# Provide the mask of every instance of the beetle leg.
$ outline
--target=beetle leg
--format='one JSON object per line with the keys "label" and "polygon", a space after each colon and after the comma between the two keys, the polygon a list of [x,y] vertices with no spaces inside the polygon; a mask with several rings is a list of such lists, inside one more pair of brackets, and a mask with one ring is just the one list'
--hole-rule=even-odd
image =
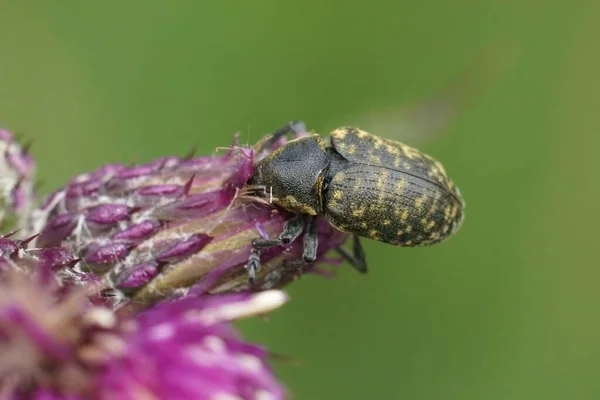
{"label": "beetle leg", "polygon": [[318,242],[317,227],[317,218],[314,216],[310,216],[308,222],[308,229],[307,229],[303,239],[303,254],[301,260],[289,260],[284,263],[284,267],[289,268],[300,268],[315,261],[317,257]]}
{"label": "beetle leg", "polygon": [[259,151],[262,151],[271,148],[275,142],[276,142],[282,137],[289,133],[292,133],[296,135],[307,132],[306,126],[304,122],[299,120],[295,120],[297,121],[292,121],[279,129],[272,134],[261,146]]}
{"label": "beetle leg", "polygon": [[248,271],[248,279],[251,284],[255,281],[256,272],[260,269],[260,249],[253,247],[251,251],[246,268]]}
{"label": "beetle leg", "polygon": [[305,217],[302,215],[298,215],[286,223],[283,230],[278,239],[272,240],[273,239],[256,238],[252,240],[252,249],[246,267],[248,271],[249,279],[251,283],[254,281],[256,273],[260,268],[260,253],[262,249],[288,244],[292,242],[300,236],[305,226]]}
{"label": "beetle leg", "polygon": [[342,248],[338,248],[337,251],[350,265],[362,273],[367,273],[367,266],[365,254],[360,241],[358,235],[354,234],[352,239],[353,243],[353,253],[352,255],[346,250]]}

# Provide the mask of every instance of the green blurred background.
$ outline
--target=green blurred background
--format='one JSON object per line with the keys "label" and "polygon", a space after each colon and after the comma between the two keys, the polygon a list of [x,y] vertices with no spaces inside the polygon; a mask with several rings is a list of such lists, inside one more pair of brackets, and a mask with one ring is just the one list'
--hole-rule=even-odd
{"label": "green blurred background", "polygon": [[[301,118],[322,134],[339,125],[356,124],[371,132],[414,144],[443,161],[468,201],[465,224],[457,236],[442,245],[419,249],[401,249],[370,241],[365,244],[372,271],[365,277],[345,266],[333,281],[311,276],[289,287],[292,301],[268,319],[243,322],[246,336],[296,360],[276,362],[277,372],[297,399],[600,399],[599,268],[594,243],[598,236],[597,197],[600,99],[600,3],[596,1],[378,1],[361,2],[323,1],[57,1],[0,1],[0,125],[36,140],[32,152],[39,162],[45,193],[65,182],[72,175],[109,162],[147,161],[158,156],[187,153],[196,143],[201,154],[229,144],[235,130],[251,143],[291,119]],[[408,130],[406,108],[432,98],[441,99]],[[456,112],[435,131],[416,129],[444,113],[444,103]]]}

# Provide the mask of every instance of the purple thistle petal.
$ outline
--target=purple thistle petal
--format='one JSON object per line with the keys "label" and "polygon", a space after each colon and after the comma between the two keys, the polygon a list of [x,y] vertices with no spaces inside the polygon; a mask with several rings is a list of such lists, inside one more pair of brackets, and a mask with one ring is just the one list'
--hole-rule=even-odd
{"label": "purple thistle petal", "polygon": [[54,271],[64,268],[74,266],[80,259],[75,258],[71,252],[64,248],[42,248],[40,249],[29,250],[29,254],[38,257],[42,268]]}
{"label": "purple thistle petal", "polygon": [[[164,399],[207,399],[227,395],[238,398],[257,398],[261,394],[275,400],[284,398],[284,390],[274,378],[265,363],[268,353],[259,347],[241,343],[229,326],[221,324],[220,309],[227,315],[227,309],[231,309],[234,316],[236,310],[257,310],[256,298],[245,296],[229,296],[211,299],[189,298],[170,303],[164,303],[139,315],[136,319],[136,330],[127,336],[127,354],[108,365],[98,381],[101,396],[111,396],[115,398],[128,399],[142,388],[152,397]],[[212,315],[212,322],[202,315]]]}
{"label": "purple thistle petal", "polygon": [[42,232],[42,234],[39,239],[41,245],[49,247],[59,246],[63,240],[71,234],[76,225],[76,216],[72,214],[67,213],[63,214],[59,214],[51,219]]}
{"label": "purple thistle petal", "polygon": [[101,181],[97,180],[88,180],[78,183],[72,183],[69,187],[66,194],[67,199],[76,199],[82,197],[90,196],[96,193],[101,189],[103,185]]}
{"label": "purple thistle petal", "polygon": [[113,182],[118,182],[122,180],[124,181],[127,180],[151,175],[157,169],[156,165],[142,165],[138,166],[120,170],[114,177]]}
{"label": "purple thistle petal", "polygon": [[85,220],[93,226],[100,228],[109,227],[119,222],[127,219],[132,211],[128,206],[120,204],[103,204],[90,209]]}
{"label": "purple thistle petal", "polygon": [[128,240],[137,241],[142,240],[152,235],[159,229],[161,225],[159,221],[153,220],[145,220],[129,227],[124,230],[117,233],[113,236],[113,239],[122,240]]}
{"label": "purple thistle petal", "polygon": [[180,201],[175,201],[158,208],[153,212],[153,216],[160,219],[167,219],[169,220],[183,218],[197,218],[205,216],[224,208],[231,202],[232,198],[222,191],[216,191],[201,194],[191,195]]}
{"label": "purple thistle petal", "polygon": [[113,264],[123,259],[128,254],[130,249],[135,246],[133,244],[125,242],[115,242],[107,244],[92,243],[89,247],[85,257],[86,261],[93,264]]}
{"label": "purple thistle petal", "polygon": [[166,196],[171,197],[179,197],[185,193],[184,187],[180,185],[170,184],[162,184],[158,185],[147,186],[142,188],[140,188],[137,192],[138,195],[149,198]]}
{"label": "purple thistle petal", "polygon": [[116,278],[115,287],[119,289],[127,291],[128,290],[137,289],[146,284],[160,272],[160,269],[166,264],[155,261],[150,261],[144,263],[138,264],[123,271],[120,276]]}
{"label": "purple thistle petal", "polygon": [[204,234],[196,234],[184,240],[179,241],[174,245],[165,251],[156,256],[156,261],[163,262],[176,263],[200,251],[213,239],[211,236]]}

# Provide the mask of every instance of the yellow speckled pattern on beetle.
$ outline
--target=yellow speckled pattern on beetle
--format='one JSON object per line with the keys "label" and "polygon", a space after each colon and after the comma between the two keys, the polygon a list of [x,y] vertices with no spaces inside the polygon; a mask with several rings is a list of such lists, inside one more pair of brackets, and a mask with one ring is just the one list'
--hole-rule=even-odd
{"label": "yellow speckled pattern on beetle", "polygon": [[343,127],[333,131],[331,135],[331,146],[345,159],[349,161],[346,167],[332,177],[324,197],[323,211],[330,222],[339,229],[377,240],[401,246],[421,246],[437,243],[448,237],[461,226],[464,204],[460,193],[440,163],[431,157],[402,143],[381,138],[352,127]]}

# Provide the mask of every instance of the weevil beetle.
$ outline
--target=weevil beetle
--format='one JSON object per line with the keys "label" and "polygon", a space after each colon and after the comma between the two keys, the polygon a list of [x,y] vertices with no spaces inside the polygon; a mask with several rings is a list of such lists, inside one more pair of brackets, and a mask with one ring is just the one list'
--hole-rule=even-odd
{"label": "weevil beetle", "polygon": [[[353,249],[352,254],[343,249],[338,250],[347,261],[361,272],[366,272],[367,266],[363,250],[358,237],[365,237],[394,245],[413,247],[438,243],[457,231],[462,222],[464,203],[459,191],[440,163],[431,157],[402,143],[377,137],[357,128],[343,127],[331,132],[330,144],[326,145],[320,135],[312,134],[291,140],[256,163],[249,184],[263,187],[273,203],[297,215],[288,221],[278,239],[271,240],[262,238],[254,238],[247,268],[252,282],[260,265],[260,251],[265,248],[287,244],[295,240],[305,231],[302,260],[286,262],[286,267],[301,267],[314,261],[317,253],[316,216],[324,216],[335,228],[352,234]],[[283,136],[289,133],[306,133],[304,122],[294,121],[275,132],[258,150],[268,149]]]}

